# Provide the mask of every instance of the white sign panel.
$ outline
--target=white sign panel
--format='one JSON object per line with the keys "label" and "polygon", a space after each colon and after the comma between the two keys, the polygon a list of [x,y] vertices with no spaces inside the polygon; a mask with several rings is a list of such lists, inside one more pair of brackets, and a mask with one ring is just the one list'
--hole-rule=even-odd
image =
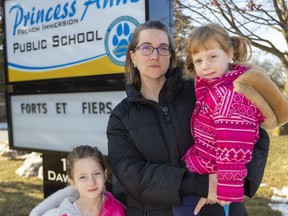
{"label": "white sign panel", "polygon": [[140,23],[144,22],[146,13],[145,4],[145,0],[37,0],[29,1],[27,0],[5,0],[5,26],[8,74],[8,81],[13,82],[62,78],[96,75],[123,73],[127,47],[130,41],[133,30]]}
{"label": "white sign panel", "polygon": [[126,96],[125,91],[118,91],[114,92],[95,92],[73,93],[52,94],[30,95],[10,95],[11,113],[12,119],[11,123],[13,140],[14,147],[44,150],[60,151],[67,152],[77,145],[86,144],[98,147],[104,154],[108,154],[107,145],[106,130],[109,117],[113,108]]}

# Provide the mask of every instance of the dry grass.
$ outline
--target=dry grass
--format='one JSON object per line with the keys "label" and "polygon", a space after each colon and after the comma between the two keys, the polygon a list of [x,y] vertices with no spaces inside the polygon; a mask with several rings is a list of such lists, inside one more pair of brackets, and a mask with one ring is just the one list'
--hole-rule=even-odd
{"label": "dry grass", "polygon": [[35,177],[23,178],[16,175],[15,171],[23,164],[23,160],[9,160],[1,159],[0,162],[0,215],[7,216],[27,216],[33,207],[43,199],[43,191],[42,180],[38,179]]}
{"label": "dry grass", "polygon": [[284,186],[288,186],[288,179],[287,175],[288,171],[288,159],[287,155],[288,141],[288,136],[271,136],[270,138],[271,140],[270,149],[267,163],[264,176],[262,182],[266,186],[260,187],[255,196],[251,199],[246,199],[246,206],[250,216],[281,216],[281,213],[276,211],[272,211],[268,205],[271,201],[270,199],[273,194],[271,187],[275,187],[281,190]]}

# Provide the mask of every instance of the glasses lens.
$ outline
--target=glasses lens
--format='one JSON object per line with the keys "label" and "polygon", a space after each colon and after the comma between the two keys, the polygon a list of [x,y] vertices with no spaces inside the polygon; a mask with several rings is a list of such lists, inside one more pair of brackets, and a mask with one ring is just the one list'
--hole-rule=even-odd
{"label": "glasses lens", "polygon": [[153,46],[145,45],[141,45],[137,47],[137,50],[139,50],[140,54],[147,56],[152,54],[154,50],[155,49],[156,49],[159,55],[166,56],[170,55],[171,51],[170,47],[168,46],[161,46],[157,48],[151,47]]}
{"label": "glasses lens", "polygon": [[161,46],[157,48],[159,54],[165,56],[170,55],[170,47],[168,46]]}
{"label": "glasses lens", "polygon": [[138,49],[140,53],[140,54],[144,55],[148,55],[152,54],[152,53],[154,50],[155,49],[151,46],[146,45],[142,45],[138,47]]}

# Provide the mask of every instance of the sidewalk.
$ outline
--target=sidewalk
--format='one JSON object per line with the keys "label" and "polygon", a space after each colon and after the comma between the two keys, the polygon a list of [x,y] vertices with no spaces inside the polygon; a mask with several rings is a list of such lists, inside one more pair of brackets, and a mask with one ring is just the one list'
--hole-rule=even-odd
{"label": "sidewalk", "polygon": [[8,134],[7,127],[7,123],[0,123],[0,142],[4,142],[8,140]]}

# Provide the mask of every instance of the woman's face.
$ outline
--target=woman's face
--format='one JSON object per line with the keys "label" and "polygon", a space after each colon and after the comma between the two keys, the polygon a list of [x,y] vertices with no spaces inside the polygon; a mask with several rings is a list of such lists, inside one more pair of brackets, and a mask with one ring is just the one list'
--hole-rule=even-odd
{"label": "woman's face", "polygon": [[[138,68],[141,77],[141,81],[156,81],[160,80],[165,77],[165,75],[169,67],[170,61],[170,55],[168,50],[168,55],[161,55],[158,53],[159,49],[161,54],[167,54],[167,49],[170,50],[169,46],[169,42],[167,34],[163,31],[155,29],[147,29],[140,32],[139,37],[139,42],[136,47],[142,46],[140,47],[146,49],[141,51],[137,47],[135,51],[130,51],[130,55],[134,65]],[[143,55],[143,52],[148,49],[152,49],[150,47],[159,48],[158,50],[154,49],[154,51],[149,55]]]}
{"label": "woman's face", "polygon": [[106,176],[104,172],[102,167],[99,162],[95,160],[96,159],[91,157],[87,157],[78,160],[74,162],[73,171],[73,179],[69,179],[69,180],[71,184],[74,189],[78,190],[79,194],[80,194],[80,198],[83,197],[91,199],[99,199],[103,193],[105,188]]}

